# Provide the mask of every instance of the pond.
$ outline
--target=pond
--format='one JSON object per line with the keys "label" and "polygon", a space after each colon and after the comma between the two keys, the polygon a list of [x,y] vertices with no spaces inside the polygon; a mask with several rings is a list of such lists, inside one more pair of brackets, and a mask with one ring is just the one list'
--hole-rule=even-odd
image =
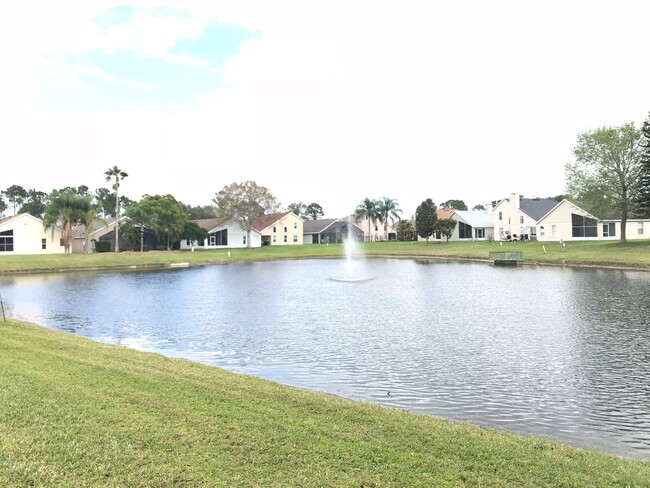
{"label": "pond", "polygon": [[527,435],[534,434],[584,448],[595,449],[627,457],[650,460],[650,272],[530,266],[500,267],[482,263],[385,259],[360,260],[369,281],[340,281],[344,260],[310,260],[218,265],[174,270],[33,275],[0,277],[0,293],[10,316],[101,341],[182,358],[258,376],[294,386]]}

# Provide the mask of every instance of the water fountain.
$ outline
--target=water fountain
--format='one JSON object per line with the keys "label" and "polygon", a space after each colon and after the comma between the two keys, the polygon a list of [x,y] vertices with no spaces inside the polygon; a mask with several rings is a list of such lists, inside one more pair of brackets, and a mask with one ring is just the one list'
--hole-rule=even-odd
{"label": "water fountain", "polygon": [[343,276],[339,277],[332,277],[332,280],[344,282],[357,282],[366,281],[372,279],[367,273],[364,264],[363,257],[359,248],[358,243],[353,235],[348,235],[344,242],[345,260],[343,263]]}

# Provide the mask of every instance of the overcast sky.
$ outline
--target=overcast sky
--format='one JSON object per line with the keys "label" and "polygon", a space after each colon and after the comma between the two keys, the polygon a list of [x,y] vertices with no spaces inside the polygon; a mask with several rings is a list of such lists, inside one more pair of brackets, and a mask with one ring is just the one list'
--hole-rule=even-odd
{"label": "overcast sky", "polygon": [[49,1],[4,3],[0,17],[0,190],[14,184],[43,191],[85,184],[93,190],[105,185],[103,172],[114,165],[129,173],[120,190],[136,201],[144,194],[171,194],[184,203],[205,206],[224,185],[251,179],[268,188],[284,206],[297,201],[321,203],[328,218],[350,214],[363,198],[392,197],[409,217],[422,200],[462,199],[471,207],[518,192],[528,197],[549,197],[565,192],[564,170],[579,132],[632,122],[639,127],[650,111],[650,68],[648,61],[649,1],[376,1],[154,1]]}

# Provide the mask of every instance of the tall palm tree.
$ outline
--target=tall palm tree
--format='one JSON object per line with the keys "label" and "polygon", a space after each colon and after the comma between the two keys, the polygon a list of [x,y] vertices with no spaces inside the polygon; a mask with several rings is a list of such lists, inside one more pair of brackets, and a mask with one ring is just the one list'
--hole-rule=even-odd
{"label": "tall palm tree", "polygon": [[115,212],[116,216],[115,235],[115,252],[119,252],[119,206],[119,193],[120,181],[129,175],[116,166],[113,166],[113,168],[109,168],[105,173],[106,181],[110,181],[114,179],[112,187],[115,191],[116,199],[116,208]]}
{"label": "tall palm tree", "polygon": [[388,230],[389,220],[391,225],[396,221],[400,219],[400,215],[402,211],[399,207],[397,200],[387,197],[383,197],[375,202],[379,221],[384,224],[385,232],[385,239],[388,240]]}
{"label": "tall palm tree", "polygon": [[377,202],[369,198],[365,198],[357,207],[354,214],[354,217],[357,222],[364,219],[364,218],[368,219],[368,241],[372,240],[371,237],[371,227],[378,218],[377,207]]}

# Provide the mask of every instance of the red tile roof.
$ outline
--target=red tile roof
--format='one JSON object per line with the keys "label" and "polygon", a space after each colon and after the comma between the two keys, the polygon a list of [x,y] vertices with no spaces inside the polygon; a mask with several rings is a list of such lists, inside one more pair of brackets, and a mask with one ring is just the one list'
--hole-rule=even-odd
{"label": "red tile roof", "polygon": [[436,213],[438,219],[449,219],[451,216],[456,210],[454,209],[438,209],[437,208]]}
{"label": "red tile roof", "polygon": [[260,217],[253,221],[252,227],[260,232],[279,220],[289,214],[291,212],[282,212],[279,213],[264,215]]}

